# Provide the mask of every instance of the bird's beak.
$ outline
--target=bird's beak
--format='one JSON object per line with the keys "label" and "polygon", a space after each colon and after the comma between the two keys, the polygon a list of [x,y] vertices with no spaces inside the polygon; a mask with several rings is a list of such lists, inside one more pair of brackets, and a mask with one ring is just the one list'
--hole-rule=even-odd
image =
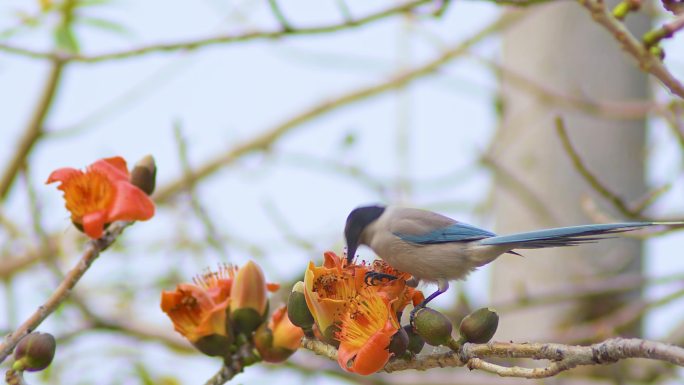
{"label": "bird's beak", "polygon": [[351,264],[355,256],[356,250],[357,250],[357,246],[355,245],[349,245],[347,249],[347,257],[346,257],[348,265],[349,264]]}

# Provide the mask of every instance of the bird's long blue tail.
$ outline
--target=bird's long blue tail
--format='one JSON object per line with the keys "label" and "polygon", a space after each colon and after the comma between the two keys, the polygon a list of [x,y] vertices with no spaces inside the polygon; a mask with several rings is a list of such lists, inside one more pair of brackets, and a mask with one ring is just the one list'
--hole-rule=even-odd
{"label": "bird's long blue tail", "polygon": [[661,224],[656,222],[631,222],[627,223],[597,224],[547,229],[502,236],[496,236],[483,239],[479,242],[484,245],[510,245],[512,249],[534,249],[552,247],[573,246],[585,243],[591,243],[601,239],[605,239],[604,235],[619,233],[638,229],[654,225]]}

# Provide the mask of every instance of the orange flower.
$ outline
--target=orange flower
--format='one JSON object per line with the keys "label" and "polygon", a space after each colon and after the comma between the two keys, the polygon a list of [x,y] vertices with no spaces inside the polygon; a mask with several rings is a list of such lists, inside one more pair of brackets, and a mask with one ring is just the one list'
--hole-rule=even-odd
{"label": "orange flower", "polygon": [[294,325],[287,316],[287,310],[286,306],[282,306],[273,313],[268,325],[262,325],[257,331],[254,338],[255,345],[261,356],[264,361],[275,363],[281,362],[285,360],[297,350],[304,335],[302,329]]}
{"label": "orange flower", "polygon": [[421,291],[406,285],[406,280],[412,278],[410,274],[396,270],[383,260],[375,260],[372,265],[373,271],[394,276],[399,279],[386,282],[375,286],[379,291],[385,293],[388,298],[392,299],[392,307],[395,312],[400,312],[411,302],[414,306],[424,301],[424,296]]}
{"label": "orange flower", "polygon": [[231,288],[235,273],[235,269],[231,266],[222,266],[215,272],[208,272],[194,279],[194,284],[178,284],[175,291],[163,291],[161,298],[161,308],[171,319],[174,325],[174,329],[186,338],[203,352],[210,355],[224,355],[232,341],[232,332],[227,320],[227,311],[230,300]]}
{"label": "orange flower", "polygon": [[340,331],[336,334],[340,344],[338,351],[338,363],[344,370],[363,375],[368,375],[376,372],[384,367],[390,357],[388,349],[392,336],[397,332],[400,326],[392,307],[387,297],[368,287],[362,290],[354,300],[352,305],[342,320]]}
{"label": "orange flower", "polygon": [[130,182],[126,161],[120,157],[100,159],[88,167],[85,172],[72,168],[63,168],[53,171],[48,178],[47,183],[62,182],[57,188],[63,191],[67,210],[71,212],[72,221],[78,226],[82,227],[84,232],[91,238],[96,239],[102,236],[105,225],[117,220],[129,221],[150,219],[154,215],[155,207],[151,199],[141,190]]}
{"label": "orange flower", "polygon": [[[406,285],[406,280],[410,278],[409,274],[397,271],[383,261],[375,261],[371,266],[365,263],[347,264],[346,259],[331,252],[325,252],[323,266],[317,267],[311,262],[305,273],[305,288],[304,292],[307,304],[314,318],[318,330],[326,342],[335,343],[339,342],[338,362],[343,369],[360,374],[371,374],[381,369],[387,362],[391,354],[387,349],[392,337],[400,327],[397,315],[411,302],[415,304],[423,299],[422,292]],[[398,278],[369,285],[365,281],[366,274],[371,271],[391,275]]]}
{"label": "orange flower", "polygon": [[[353,274],[353,270],[343,268],[343,263],[340,257],[330,252],[324,254],[325,259],[322,267],[316,267],[311,261],[305,273],[305,298],[320,333],[327,339],[334,338],[335,331],[351,300],[356,296],[357,287],[361,285]],[[362,277],[363,273],[358,275]]]}

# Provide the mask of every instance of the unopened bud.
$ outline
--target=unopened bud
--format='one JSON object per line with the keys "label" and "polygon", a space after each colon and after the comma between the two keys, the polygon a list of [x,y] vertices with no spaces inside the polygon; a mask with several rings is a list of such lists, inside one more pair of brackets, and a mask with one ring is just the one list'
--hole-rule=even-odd
{"label": "unopened bud", "polygon": [[397,332],[393,335],[388,349],[390,353],[394,354],[396,356],[402,356],[407,350],[409,343],[409,337],[407,333],[403,328],[399,328]]}
{"label": "unopened bud", "polygon": [[234,341],[232,334],[227,336],[216,334],[213,334],[201,337],[196,341],[193,344],[199,351],[209,356],[228,357],[229,353]]}
{"label": "unopened bud", "polygon": [[486,343],[491,340],[497,329],[499,317],[497,313],[493,309],[485,308],[480,308],[467,316],[462,320],[459,329],[459,333],[464,340],[471,343]]}
{"label": "unopened bud", "polygon": [[54,358],[56,347],[56,342],[53,336],[48,333],[33,332],[22,338],[16,347],[14,354],[15,361],[12,368],[17,371],[39,371],[48,367]]}
{"label": "unopened bud", "polygon": [[417,333],[430,345],[437,346],[447,344],[451,336],[452,329],[453,329],[451,321],[441,313],[431,308],[422,308],[416,314],[414,320],[414,326]]}
{"label": "unopened bud", "polygon": [[154,192],[156,184],[156,166],[154,158],[150,155],[147,155],[137,162],[131,172],[130,179],[131,183],[139,188],[148,195],[150,195]]}
{"label": "unopened bud", "polygon": [[407,334],[409,342],[407,347],[408,351],[414,354],[420,353],[424,346],[425,342],[423,338],[414,331],[413,326],[407,325],[402,328]]}
{"label": "unopened bud", "polygon": [[658,46],[659,45],[656,45],[649,47],[649,52],[653,55],[659,58],[661,61],[664,60],[665,56],[665,52],[662,47]]}
{"label": "unopened bud", "polygon": [[303,329],[307,334],[311,334],[312,327],[314,323],[314,319],[312,314],[307,305],[304,292],[304,283],[300,281],[295,284],[291,293],[288,299],[287,310],[287,314],[290,321],[295,325]]}
{"label": "unopened bud", "polygon": [[240,333],[244,333],[245,335],[249,335],[261,325],[264,321],[264,317],[255,310],[251,308],[242,308],[236,310],[231,313],[231,320],[236,332]]}

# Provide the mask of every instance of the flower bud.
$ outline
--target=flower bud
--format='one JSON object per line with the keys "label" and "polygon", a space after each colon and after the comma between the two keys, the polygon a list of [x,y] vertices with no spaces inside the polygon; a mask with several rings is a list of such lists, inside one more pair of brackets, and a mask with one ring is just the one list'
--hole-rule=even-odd
{"label": "flower bud", "polygon": [[17,371],[39,371],[48,367],[54,358],[56,347],[56,342],[53,336],[48,333],[33,332],[22,338],[15,348],[14,355],[15,361],[12,368]]}
{"label": "flower bud", "polygon": [[486,308],[480,308],[465,317],[461,322],[459,329],[459,333],[464,340],[471,343],[487,343],[493,336],[497,330],[499,317],[497,313],[492,309]]}
{"label": "flower bud", "polygon": [[295,325],[301,327],[306,332],[310,332],[314,323],[314,319],[312,314],[307,305],[304,290],[304,283],[300,281],[295,284],[291,293],[288,299],[287,312],[289,320]]}
{"label": "flower bud", "polygon": [[255,333],[254,338],[254,345],[264,361],[269,362],[276,363],[284,361],[290,356],[299,348],[303,335],[303,331],[291,322],[287,315],[287,309],[283,306],[274,312],[268,325],[262,324]]}
{"label": "flower bud", "polygon": [[266,295],[266,284],[263,272],[259,266],[253,262],[250,261],[239,269],[232,284],[230,304],[231,319],[238,332],[249,334],[256,329],[263,323],[268,303]]}
{"label": "flower bud", "polygon": [[424,346],[425,342],[422,337],[415,333],[412,325],[407,325],[402,328],[407,333],[408,339],[408,348],[407,346],[408,351],[414,354],[420,353]]}
{"label": "flower bud", "polygon": [[405,354],[407,350],[409,343],[409,336],[404,328],[399,328],[397,332],[393,335],[388,348],[389,352],[397,356],[401,356]]}
{"label": "flower bud", "polygon": [[150,155],[147,155],[135,164],[130,176],[130,182],[139,188],[149,196],[154,192],[156,184],[156,166],[154,158]]}
{"label": "flower bud", "polygon": [[416,314],[414,320],[414,326],[417,333],[430,345],[437,346],[447,344],[451,337],[452,325],[448,318],[436,310],[429,308],[421,308]]}

